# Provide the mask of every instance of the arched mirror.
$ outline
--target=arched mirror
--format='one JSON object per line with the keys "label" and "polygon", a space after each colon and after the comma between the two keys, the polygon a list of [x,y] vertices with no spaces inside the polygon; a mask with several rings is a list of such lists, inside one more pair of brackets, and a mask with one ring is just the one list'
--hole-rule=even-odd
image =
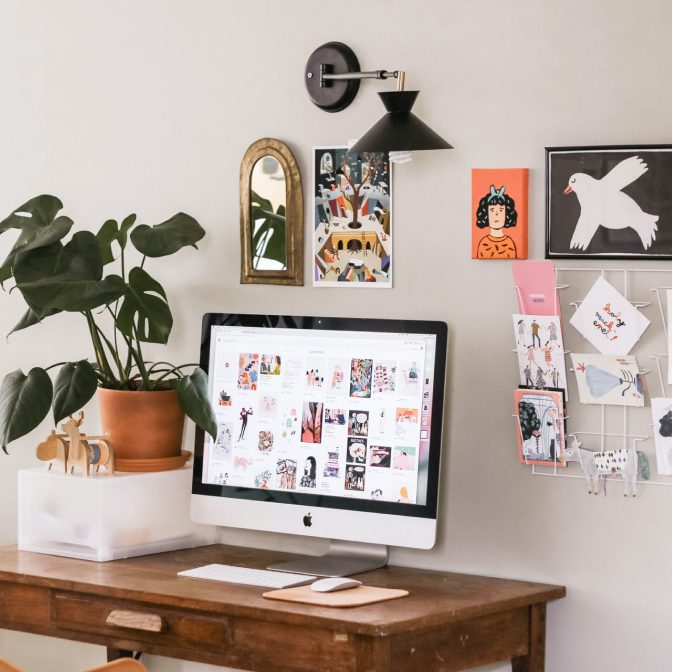
{"label": "arched mirror", "polygon": [[300,172],[290,149],[282,142],[268,137],[257,141],[248,148],[242,160],[240,178],[241,220],[241,283],[253,283],[303,285],[303,199]]}

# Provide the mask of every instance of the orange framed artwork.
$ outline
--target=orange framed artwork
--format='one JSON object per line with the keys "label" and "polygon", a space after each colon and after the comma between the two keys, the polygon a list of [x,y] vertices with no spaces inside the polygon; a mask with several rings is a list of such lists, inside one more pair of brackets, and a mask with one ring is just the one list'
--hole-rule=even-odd
{"label": "orange framed artwork", "polygon": [[528,168],[514,168],[512,169],[472,169],[472,259],[526,259],[528,255]]}

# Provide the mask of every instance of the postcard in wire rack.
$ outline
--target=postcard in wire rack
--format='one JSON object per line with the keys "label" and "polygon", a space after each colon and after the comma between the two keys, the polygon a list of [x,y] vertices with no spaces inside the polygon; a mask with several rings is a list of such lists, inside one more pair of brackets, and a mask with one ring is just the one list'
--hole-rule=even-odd
{"label": "postcard in wire rack", "polygon": [[602,354],[619,355],[627,355],[650,323],[636,308],[603,277],[599,277],[594,284],[569,322]]}
{"label": "postcard in wire rack", "polygon": [[672,402],[670,398],[651,398],[651,405],[653,424],[654,441],[656,450],[657,472],[664,475],[671,475],[673,471],[672,456]]}
{"label": "postcard in wire rack", "polygon": [[567,389],[565,362],[560,320],[558,316],[513,314],[513,318],[520,383],[525,387],[541,389],[546,388],[560,388]]}
{"label": "postcard in wire rack", "polygon": [[565,439],[563,393],[558,391],[518,389],[514,391],[515,413],[517,420],[517,436],[520,462],[526,464],[537,464],[550,466],[565,467],[563,456],[565,449]]}
{"label": "postcard in wire rack", "polygon": [[571,353],[571,357],[576,377],[581,403],[640,407],[644,406],[645,385],[643,376],[640,372],[635,357],[631,356],[618,356],[595,354]]}

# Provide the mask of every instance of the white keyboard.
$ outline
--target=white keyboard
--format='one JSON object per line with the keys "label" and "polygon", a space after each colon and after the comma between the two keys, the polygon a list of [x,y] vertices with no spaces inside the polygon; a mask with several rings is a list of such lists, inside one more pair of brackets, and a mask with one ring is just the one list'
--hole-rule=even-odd
{"label": "white keyboard", "polygon": [[180,572],[178,576],[212,580],[233,583],[275,588],[278,589],[309,584],[316,580],[316,576],[257,569],[219,564],[212,564]]}

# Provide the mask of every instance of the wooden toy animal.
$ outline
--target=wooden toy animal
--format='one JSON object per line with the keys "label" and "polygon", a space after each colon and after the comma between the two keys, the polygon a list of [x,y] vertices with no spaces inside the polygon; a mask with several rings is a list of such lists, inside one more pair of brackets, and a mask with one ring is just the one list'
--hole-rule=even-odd
{"label": "wooden toy animal", "polygon": [[52,430],[46,440],[37,445],[36,455],[39,460],[49,461],[48,470],[51,470],[55,463],[60,464],[64,473],[68,473],[68,443],[62,438],[66,435],[60,434],[56,434],[55,430]]}
{"label": "wooden toy animal", "polygon": [[643,452],[632,449],[620,449],[608,451],[596,452],[581,448],[582,443],[573,435],[573,440],[569,449],[565,451],[563,457],[566,462],[574,461],[579,462],[584,472],[589,494],[598,494],[599,481],[601,476],[605,478],[610,475],[620,475],[624,483],[624,496],[627,497],[629,493],[634,497],[636,496],[636,482],[639,468],[645,480],[649,480],[649,468],[646,457]]}
{"label": "wooden toy animal", "polygon": [[79,416],[76,420],[71,416],[61,427],[68,438],[68,465],[72,474],[75,466],[79,466],[83,475],[88,476],[93,466],[98,474],[100,466],[105,466],[107,474],[114,474],[114,457],[109,442],[109,434],[102,436],[89,436],[79,432],[79,427],[82,423],[84,415],[80,410]]}

